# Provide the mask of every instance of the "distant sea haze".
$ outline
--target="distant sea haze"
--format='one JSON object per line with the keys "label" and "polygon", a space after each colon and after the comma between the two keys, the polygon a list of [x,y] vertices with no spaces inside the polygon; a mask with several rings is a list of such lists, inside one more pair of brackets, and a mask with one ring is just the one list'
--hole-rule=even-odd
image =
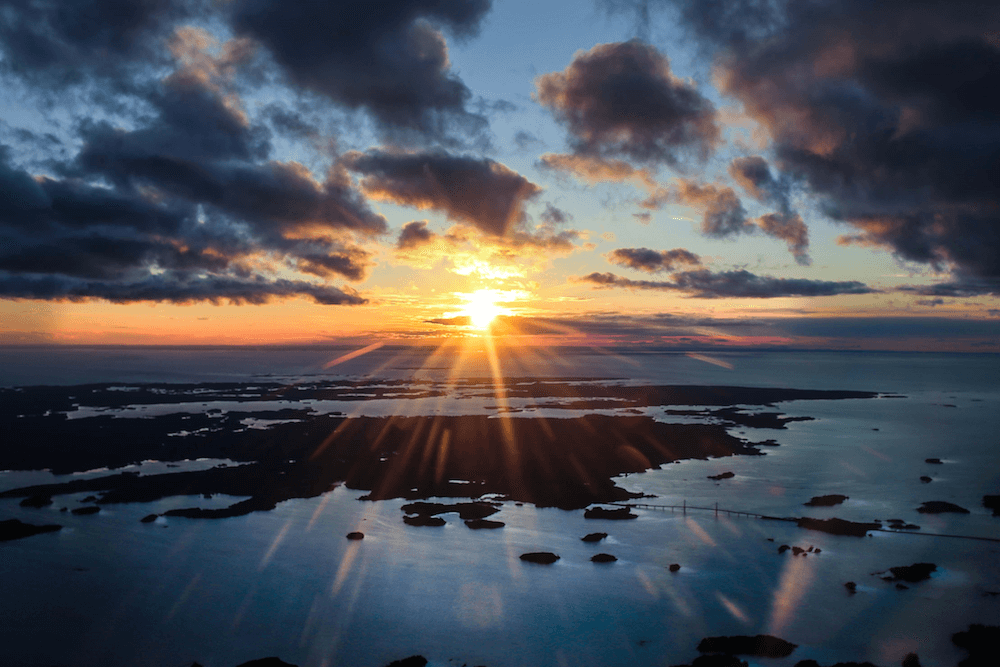
{"label": "distant sea haze", "polygon": [[[518,353],[515,347],[500,362],[505,377],[607,377],[661,384],[713,384],[880,391],[901,391],[905,389],[992,388],[1000,355],[990,354],[824,351],[770,351],[638,352],[622,349],[549,348],[543,353]],[[492,376],[492,371],[487,354],[461,355],[438,354],[434,348],[383,347],[331,367],[326,366],[355,348],[26,346],[19,347],[0,346],[0,386],[61,385],[125,382],[218,382],[273,378],[291,381],[301,377],[364,377],[373,375],[394,379]],[[705,359],[722,361],[716,365]]]}

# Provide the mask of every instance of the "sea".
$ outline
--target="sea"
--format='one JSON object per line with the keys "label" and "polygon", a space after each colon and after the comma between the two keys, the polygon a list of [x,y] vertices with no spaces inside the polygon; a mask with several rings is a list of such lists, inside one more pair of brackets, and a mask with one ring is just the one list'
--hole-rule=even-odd
{"label": "sea", "polygon": [[[501,530],[470,530],[452,513],[443,527],[414,527],[401,522],[403,500],[363,501],[364,492],[341,486],[319,497],[284,501],[273,510],[211,521],[173,518],[142,524],[141,517],[192,504],[187,497],[105,506],[97,516],[74,516],[57,510],[82,499],[66,496],[50,508],[22,508],[16,499],[0,499],[0,520],[63,524],[62,531],[0,543],[0,663],[17,667],[232,666],[271,655],[298,667],[381,667],[412,655],[423,655],[432,667],[660,666],[691,663],[704,637],[769,634],[798,645],[788,658],[742,656],[750,665],[784,667],[809,658],[823,665],[850,661],[899,666],[907,654],[916,652],[923,667],[954,666],[967,655],[951,638],[973,624],[1000,625],[1000,519],[983,505],[983,496],[1000,494],[1000,355],[817,351],[708,351],[701,353],[573,348],[520,351],[452,347],[431,350],[372,345],[365,349],[0,347],[0,387],[65,386],[112,383],[124,392],[147,383],[176,384],[400,380],[457,387],[450,395],[412,398],[386,394],[324,407],[354,416],[474,414],[520,418],[570,418],[586,412],[619,413],[613,408],[578,410],[462,394],[462,380],[593,382],[664,385],[710,385],[872,391],[876,398],[787,401],[768,408],[802,419],[777,430],[734,425],[730,433],[753,442],[773,440],[763,455],[687,460],[616,478],[618,486],[649,495],[632,522],[584,518],[584,513],[506,501],[494,517],[507,525]],[[832,535],[740,513],[885,522],[886,528],[862,537]],[[45,470],[0,472],[0,490],[109,473],[106,469],[59,476]],[[898,585],[884,580],[890,568],[925,562],[937,565],[929,580]],[[141,419],[148,408],[108,410],[82,401],[68,417],[86,419],[99,414]],[[916,509],[926,501],[945,501],[968,509],[968,513],[921,514]],[[523,562],[519,555],[533,550],[557,553],[561,559],[548,566]],[[834,507],[804,507],[811,497],[831,494],[848,496]],[[165,471],[165,461],[143,461],[126,469],[146,474]],[[667,422],[691,419],[654,406],[644,413]],[[191,470],[220,465],[214,458],[171,463]],[[595,530],[609,535],[597,545],[579,539]],[[615,555],[614,563],[590,562],[598,551]],[[216,496],[200,505],[223,507],[234,500]],[[888,530],[892,518],[920,529]],[[802,548],[806,555],[778,551],[783,544]],[[1,447],[31,447],[0,436]],[[351,530],[365,533],[362,541],[344,539]],[[162,409],[209,409],[176,403]]]}

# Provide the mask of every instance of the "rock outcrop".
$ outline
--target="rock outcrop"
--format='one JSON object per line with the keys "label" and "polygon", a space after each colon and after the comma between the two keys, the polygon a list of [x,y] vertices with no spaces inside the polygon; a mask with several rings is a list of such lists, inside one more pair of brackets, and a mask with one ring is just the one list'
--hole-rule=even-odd
{"label": "rock outcrop", "polygon": [[531,552],[520,555],[520,559],[527,562],[542,564],[552,564],[561,558],[557,555],[550,552]]}
{"label": "rock outcrop", "polygon": [[822,507],[827,507],[841,504],[849,498],[848,496],[839,494],[828,494],[830,495],[816,496],[812,497],[810,501],[804,503],[805,506]]}

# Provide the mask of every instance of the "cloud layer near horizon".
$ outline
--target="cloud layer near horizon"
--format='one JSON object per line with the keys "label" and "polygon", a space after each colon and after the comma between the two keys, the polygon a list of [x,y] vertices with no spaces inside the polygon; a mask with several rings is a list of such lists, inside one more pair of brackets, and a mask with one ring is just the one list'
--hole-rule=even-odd
{"label": "cloud layer near horizon", "polygon": [[576,278],[575,282],[585,283],[601,289],[618,288],[679,292],[688,296],[711,299],[720,298],[772,298],[796,296],[815,297],[848,294],[868,294],[875,291],[858,281],[832,281],[780,278],[761,276],[742,270],[715,272],[705,269],[672,273],[669,281],[632,280],[610,273],[593,273]]}

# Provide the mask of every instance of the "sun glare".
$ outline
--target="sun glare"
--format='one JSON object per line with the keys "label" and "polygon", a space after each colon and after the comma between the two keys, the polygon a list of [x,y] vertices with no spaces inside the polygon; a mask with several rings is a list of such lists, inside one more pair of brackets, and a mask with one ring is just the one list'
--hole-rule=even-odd
{"label": "sun glare", "polygon": [[465,296],[467,302],[462,313],[470,318],[471,325],[478,329],[487,329],[496,316],[506,312],[503,308],[497,305],[500,295],[496,290],[482,289]]}

